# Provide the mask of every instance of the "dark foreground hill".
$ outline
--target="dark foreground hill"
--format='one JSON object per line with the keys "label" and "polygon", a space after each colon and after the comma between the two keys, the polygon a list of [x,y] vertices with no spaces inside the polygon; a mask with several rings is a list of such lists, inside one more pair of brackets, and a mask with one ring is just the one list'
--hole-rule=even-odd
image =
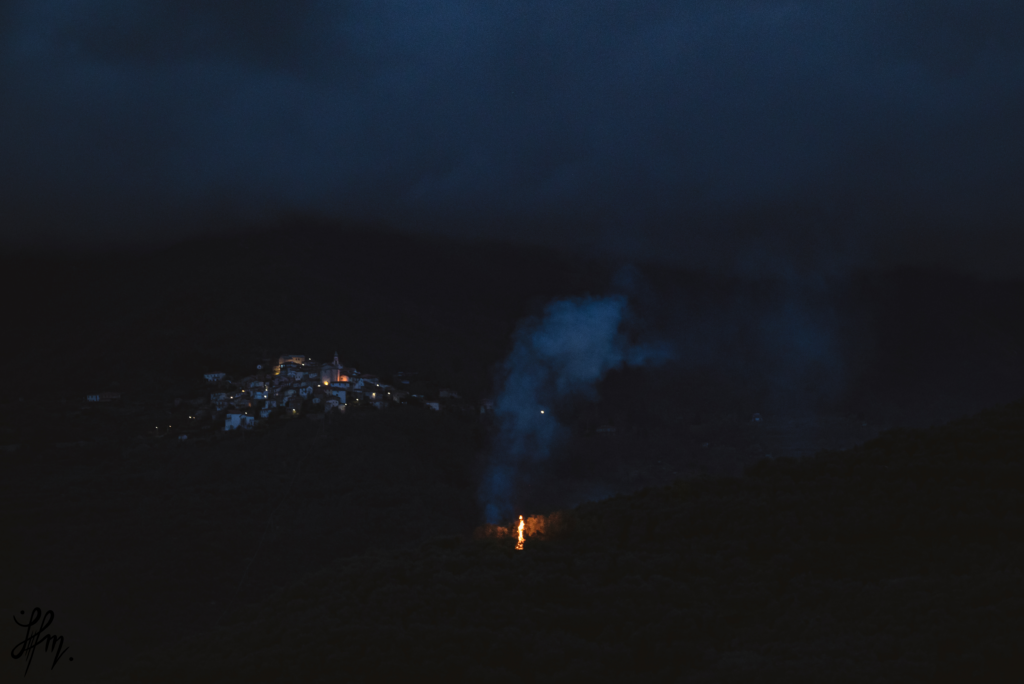
{"label": "dark foreground hill", "polygon": [[515,552],[509,538],[442,537],[413,550],[378,551],[325,564],[267,600],[233,610],[220,627],[136,657],[119,672],[123,682],[361,682],[433,681],[464,682],[595,682],[608,681],[785,682],[1022,681],[1024,666],[1024,406],[1022,402],[930,430],[892,432],[848,452],[823,452],[809,459],[761,461],[742,478],[675,484],[576,508],[547,537],[528,537],[524,551]]}

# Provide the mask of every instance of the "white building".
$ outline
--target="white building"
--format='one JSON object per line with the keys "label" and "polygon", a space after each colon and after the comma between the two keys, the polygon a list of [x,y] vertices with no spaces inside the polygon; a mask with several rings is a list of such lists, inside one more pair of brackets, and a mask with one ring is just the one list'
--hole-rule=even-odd
{"label": "white building", "polygon": [[229,411],[225,418],[225,431],[241,428],[246,429],[252,429],[255,423],[254,416],[247,415],[241,412],[235,411]]}

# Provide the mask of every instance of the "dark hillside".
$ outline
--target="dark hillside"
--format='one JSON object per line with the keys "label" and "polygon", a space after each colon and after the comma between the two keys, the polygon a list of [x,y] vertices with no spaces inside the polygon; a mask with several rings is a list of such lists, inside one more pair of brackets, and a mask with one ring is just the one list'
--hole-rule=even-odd
{"label": "dark hillside", "polygon": [[[7,605],[51,605],[76,648],[78,673],[98,673],[141,650],[155,649],[169,677],[223,660],[227,679],[245,678],[250,666],[272,679],[274,654],[304,653],[307,646],[285,639],[281,650],[243,659],[218,654],[233,642],[247,654],[281,606],[267,597],[289,586],[300,594],[294,612],[330,636],[335,669],[398,677],[381,669],[396,652],[421,672],[506,673],[515,681],[544,673],[562,682],[598,673],[685,671],[716,680],[791,672],[790,681],[847,673],[851,681],[927,678],[940,654],[947,674],[997,668],[1019,630],[1019,576],[1019,405],[927,433],[894,433],[854,452],[787,459],[865,442],[892,425],[927,425],[1020,396],[1024,380],[1021,284],[922,272],[865,273],[831,281],[742,281],[641,264],[628,279],[615,266],[524,247],[349,232],[299,222],[257,236],[201,240],[149,252],[7,257],[0,278],[12,296],[2,345],[8,364],[0,410],[0,478]],[[493,368],[508,354],[516,322],[560,296],[607,293],[617,286],[630,294],[639,334],[674,345],[676,363],[611,373],[598,387],[598,399],[558,408],[568,436],[549,460],[530,471],[518,508],[540,513],[650,488],[646,493],[579,507],[568,537],[530,540],[527,553],[511,556],[506,542],[467,542],[481,515],[476,495],[493,425],[475,415],[398,406],[318,420],[289,420],[249,434],[225,434],[212,424],[190,432],[187,447],[162,430],[209,393],[204,370],[244,375],[263,359],[292,351],[326,359],[335,352],[365,372],[415,370],[472,398],[492,393]],[[169,646],[221,624],[232,626],[195,652]],[[87,406],[86,392],[120,390],[120,402]],[[437,636],[419,639],[436,655],[421,654],[408,639],[425,625]],[[323,663],[311,653],[295,666],[316,665],[305,679],[314,681]],[[307,615],[304,601],[326,605],[331,618]],[[743,480],[714,480],[760,461]],[[319,570],[326,588],[299,582]],[[470,654],[457,669],[451,648]]]}
{"label": "dark hillside", "polygon": [[0,451],[0,533],[5,561],[0,569],[0,598],[6,606],[47,605],[56,612],[59,626],[75,649],[78,681],[89,680],[120,657],[216,625],[227,609],[263,598],[307,573],[336,559],[383,548],[396,549],[441,535],[469,534],[477,522],[476,469],[483,438],[477,422],[407,406],[385,411],[356,411],[319,421],[294,419],[265,434],[219,433],[182,445],[164,440],[41,448],[29,453]]}
{"label": "dark hillside", "polygon": [[400,235],[297,219],[259,233],[196,240],[148,251],[64,255],[8,254],[2,261],[0,284],[10,296],[0,350],[8,361],[6,400],[81,400],[87,392],[113,390],[135,397],[186,396],[202,373],[217,370],[243,376],[262,360],[293,352],[328,360],[337,350],[346,364],[381,374],[412,370],[474,398],[492,393],[493,369],[508,353],[515,324],[557,297],[625,291],[630,295],[641,329],[651,339],[667,341],[677,353],[677,363],[650,376],[655,381],[636,392],[674,418],[692,411],[787,411],[796,407],[862,414],[874,425],[926,424],[1013,399],[1024,382],[1024,325],[1014,313],[1024,306],[1024,285],[1016,282],[988,282],[948,273],[909,271],[862,273],[846,277],[751,281],[689,273],[664,266],[637,264],[634,278],[621,278],[618,265],[525,246]]}
{"label": "dark hillside", "polygon": [[825,452],[804,460],[761,461],[741,479],[687,482],[577,507],[560,533],[527,539],[525,551],[515,553],[510,539],[473,540],[453,535],[407,551],[373,553],[318,567],[271,599],[232,611],[222,626],[135,659],[117,681],[365,681],[542,682],[656,681],[731,682],[1012,682],[1024,674],[1024,401],[930,430],[891,432],[850,452]]}
{"label": "dark hillside", "polygon": [[16,292],[6,316],[16,333],[3,341],[5,356],[20,359],[11,370],[11,390],[24,397],[55,391],[39,380],[59,367],[60,391],[71,396],[111,387],[134,393],[157,393],[177,390],[181,380],[216,370],[244,376],[261,360],[294,351],[327,360],[337,350],[348,365],[379,373],[415,370],[463,387],[465,393],[489,391],[491,365],[505,354],[515,322],[554,297],[606,289],[611,268],[555,253],[503,244],[469,243],[351,230],[328,230],[315,222],[296,221],[265,232],[234,238],[200,239],[147,252],[99,254],[60,259],[38,254],[7,259],[0,276],[5,291]]}

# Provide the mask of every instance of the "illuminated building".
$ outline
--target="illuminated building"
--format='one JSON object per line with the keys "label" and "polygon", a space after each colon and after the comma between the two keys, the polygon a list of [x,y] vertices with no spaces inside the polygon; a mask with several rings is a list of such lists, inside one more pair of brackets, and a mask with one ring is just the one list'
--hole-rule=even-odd
{"label": "illuminated building", "polygon": [[320,372],[320,379],[322,384],[328,384],[338,382],[348,382],[349,378],[345,370],[341,365],[339,361],[337,351],[332,362],[322,365]]}

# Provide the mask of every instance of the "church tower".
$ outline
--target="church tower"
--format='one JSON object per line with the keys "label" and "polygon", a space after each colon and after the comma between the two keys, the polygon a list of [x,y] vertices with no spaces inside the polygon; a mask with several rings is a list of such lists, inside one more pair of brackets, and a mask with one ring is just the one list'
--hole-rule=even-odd
{"label": "church tower", "polygon": [[337,352],[336,352],[332,363],[326,364],[322,367],[320,377],[323,384],[342,381],[341,368]]}

